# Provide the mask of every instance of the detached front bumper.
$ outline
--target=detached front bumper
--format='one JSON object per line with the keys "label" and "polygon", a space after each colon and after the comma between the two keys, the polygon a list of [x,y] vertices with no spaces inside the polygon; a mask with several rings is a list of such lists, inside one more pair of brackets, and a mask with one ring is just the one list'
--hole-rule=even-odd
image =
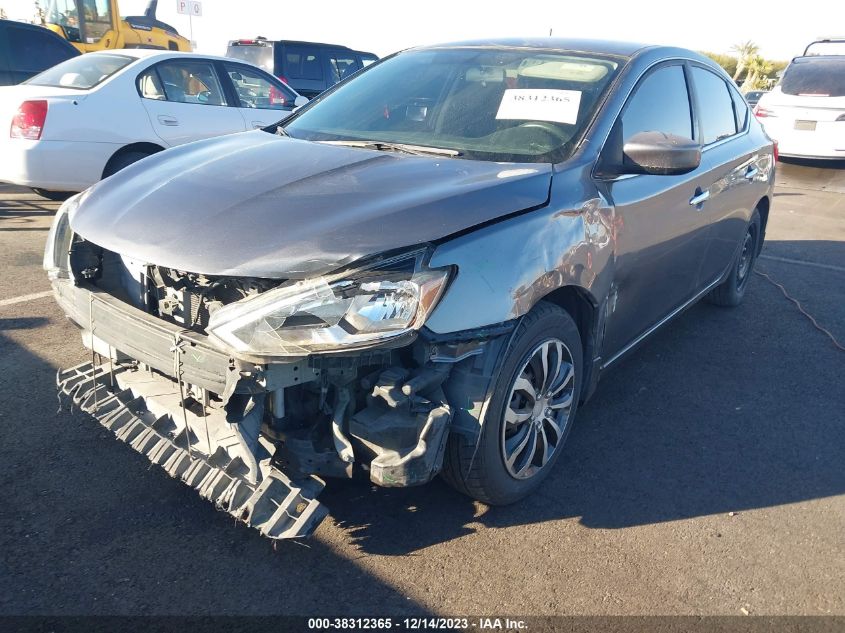
{"label": "detached front bumper", "polygon": [[85,363],[58,373],[57,380],[60,393],[68,397],[83,411],[90,414],[119,439],[161,466],[172,477],[179,478],[221,509],[270,538],[277,539],[305,537],[311,534],[327,515],[327,508],[316,499],[324,484],[314,476],[295,483],[278,469],[268,465],[259,483],[250,481],[249,469],[240,457],[233,457],[221,446],[211,454],[203,452],[203,442],[190,426],[180,426],[178,416],[156,413],[148,398],[139,394],[143,385],[153,386],[152,395],[158,401],[169,395],[171,401],[179,397],[179,393],[168,393],[164,381],[149,376],[132,367]]}
{"label": "detached front bumper", "polygon": [[159,320],[92,287],[78,287],[68,280],[59,279],[52,282],[57,301],[68,316],[83,329],[83,339],[102,359],[57,372],[58,391],[130,446],[164,468],[168,474],[185,482],[221,509],[273,539],[305,537],[313,532],[328,512],[316,498],[325,484],[312,475],[294,480],[272,463],[272,446],[258,438],[261,420],[256,410],[233,422],[225,412],[209,410],[201,403],[186,397],[188,386],[215,394],[232,393],[241,374],[236,360],[204,341],[202,336]]}

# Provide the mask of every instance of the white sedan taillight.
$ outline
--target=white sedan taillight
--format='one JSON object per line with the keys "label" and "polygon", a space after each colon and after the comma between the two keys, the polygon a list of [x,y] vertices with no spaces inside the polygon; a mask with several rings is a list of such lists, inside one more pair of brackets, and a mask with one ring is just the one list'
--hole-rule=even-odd
{"label": "white sedan taillight", "polygon": [[10,138],[19,138],[31,140],[39,140],[42,134],[47,114],[48,104],[47,100],[31,100],[22,103],[12,120],[10,131]]}
{"label": "white sedan taillight", "polygon": [[762,118],[777,117],[777,114],[772,110],[757,105],[753,111],[754,115],[758,118]]}

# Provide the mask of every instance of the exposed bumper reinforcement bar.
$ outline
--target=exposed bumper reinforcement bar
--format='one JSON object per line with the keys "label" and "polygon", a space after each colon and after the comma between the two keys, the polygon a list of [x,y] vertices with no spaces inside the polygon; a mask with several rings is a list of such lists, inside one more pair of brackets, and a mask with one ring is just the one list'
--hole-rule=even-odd
{"label": "exposed bumper reinforcement bar", "polygon": [[156,416],[145,405],[143,397],[136,397],[131,390],[112,385],[113,377],[108,364],[97,366],[90,362],[57,372],[58,391],[69,398],[83,411],[90,414],[118,438],[162,467],[174,478],[179,478],[221,509],[272,539],[299,538],[309,536],[327,515],[327,508],[315,499],[325,484],[314,476],[301,481],[293,481],[277,468],[268,466],[260,482],[254,485],[240,475],[248,471],[240,458],[232,458],[221,448],[209,456],[192,448],[187,437],[175,423],[171,415]]}

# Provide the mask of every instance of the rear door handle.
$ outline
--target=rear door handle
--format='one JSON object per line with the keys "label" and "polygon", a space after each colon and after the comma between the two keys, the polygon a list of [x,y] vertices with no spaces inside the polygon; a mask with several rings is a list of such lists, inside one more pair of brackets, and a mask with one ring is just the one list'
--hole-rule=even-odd
{"label": "rear door handle", "polygon": [[695,194],[689,201],[690,206],[696,206],[700,205],[710,198],[710,190],[701,191],[700,188],[696,188]]}
{"label": "rear door handle", "polygon": [[260,121],[252,121],[252,125],[253,129],[257,129],[261,128],[266,127],[266,124]]}
{"label": "rear door handle", "polygon": [[157,119],[162,125],[171,126],[178,126],[179,124],[178,119],[172,116],[166,115],[158,115]]}
{"label": "rear door handle", "polygon": [[753,180],[757,176],[759,172],[758,168],[750,165],[743,177],[748,180]]}

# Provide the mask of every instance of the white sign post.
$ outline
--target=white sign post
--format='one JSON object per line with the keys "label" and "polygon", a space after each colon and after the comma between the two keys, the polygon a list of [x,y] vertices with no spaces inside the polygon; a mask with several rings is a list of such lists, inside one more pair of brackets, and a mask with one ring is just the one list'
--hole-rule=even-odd
{"label": "white sign post", "polygon": [[180,14],[187,14],[189,17],[189,27],[191,47],[192,50],[196,47],[193,39],[192,26],[192,17],[202,17],[202,3],[198,0],[177,0],[177,12]]}

